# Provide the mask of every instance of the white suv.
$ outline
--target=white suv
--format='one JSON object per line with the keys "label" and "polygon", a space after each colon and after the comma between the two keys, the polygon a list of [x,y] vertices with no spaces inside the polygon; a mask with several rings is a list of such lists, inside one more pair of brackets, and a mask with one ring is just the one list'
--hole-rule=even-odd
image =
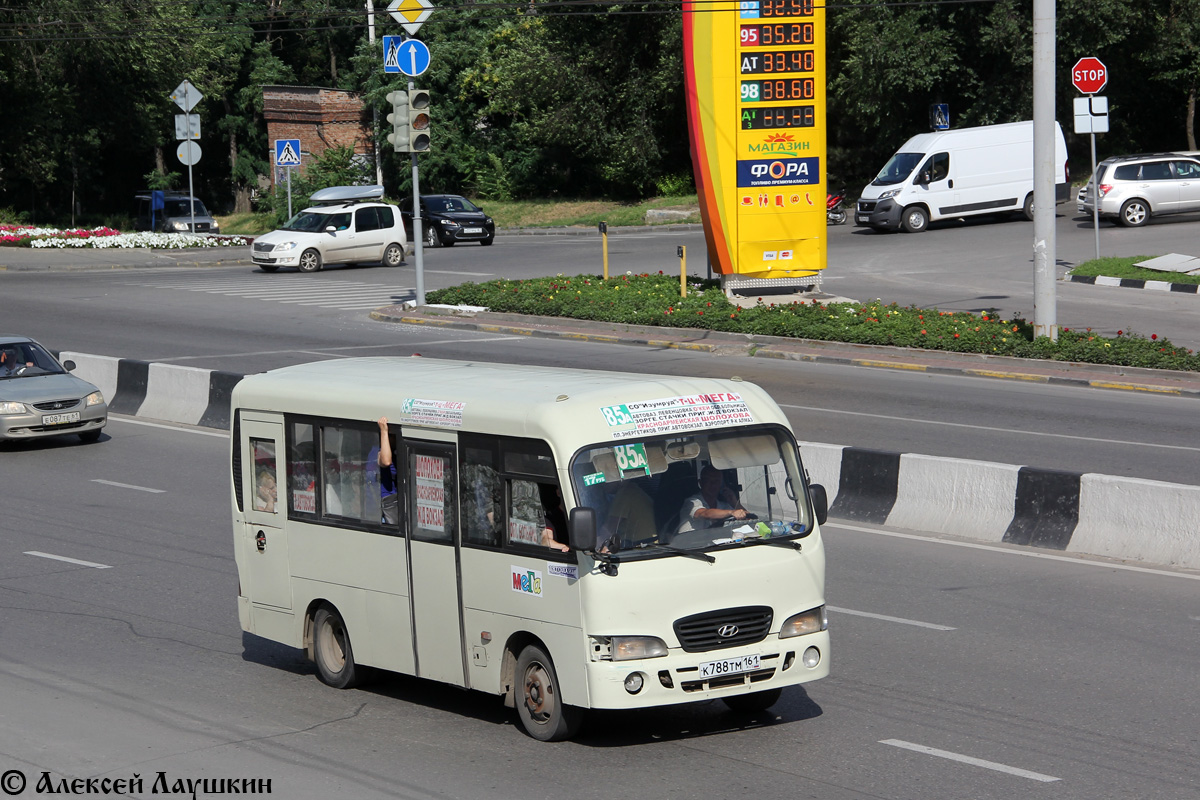
{"label": "white suv", "polygon": [[323,189],[313,194],[310,201],[315,205],[296,214],[281,228],[255,239],[252,246],[252,262],[267,272],[274,272],[282,266],[295,267],[302,272],[314,272],[329,264],[380,263],[393,268],[403,263],[407,240],[400,214],[395,206],[381,202],[383,186],[348,186]]}
{"label": "white suv", "polygon": [[[1200,211],[1200,160],[1191,154],[1171,153],[1159,153],[1109,158],[1098,164],[1096,174],[1100,192],[1099,216],[1114,218],[1125,226],[1136,227],[1144,225],[1151,216]],[[1095,190],[1090,181],[1077,197],[1077,208],[1080,213],[1093,214]]]}

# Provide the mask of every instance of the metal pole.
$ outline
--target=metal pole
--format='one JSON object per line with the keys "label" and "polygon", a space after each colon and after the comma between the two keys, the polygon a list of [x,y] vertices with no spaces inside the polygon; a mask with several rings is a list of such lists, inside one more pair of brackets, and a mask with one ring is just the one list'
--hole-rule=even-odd
{"label": "metal pole", "polygon": [[[425,305],[425,296],[423,266],[423,243],[421,209],[419,185],[418,158],[416,152],[411,152],[411,159],[413,194],[413,233],[415,241],[415,306],[420,307]],[[408,90],[410,98],[415,88],[415,82],[410,78],[408,82]]]}
{"label": "metal pole", "polygon": [[[192,161],[189,148],[188,170],[189,192],[188,200],[190,211],[190,230],[194,235],[196,231],[195,224],[193,178]],[[190,135],[190,126],[188,118],[190,114],[191,106],[189,98],[189,92],[190,82],[185,82],[184,90],[185,120],[185,130]],[[190,138],[185,141],[191,141]]]}
{"label": "metal pole", "polygon": [[[379,143],[379,110],[374,106],[372,110],[373,118],[373,144],[376,178],[376,184],[382,185],[381,157]],[[374,8],[373,0],[366,0],[366,4],[369,43],[374,46],[375,40]]]}
{"label": "metal pole", "polygon": [[1097,176],[1096,141],[1095,132],[1090,134],[1091,156],[1091,180],[1093,188],[1093,217],[1095,248],[1095,258],[1100,259],[1100,246],[1098,224],[1098,209],[1100,197]]}
{"label": "metal pole", "polygon": [[291,188],[292,176],[292,168],[289,164],[286,168],[287,200],[288,198],[288,218],[289,220],[293,217],[292,202],[292,192]]}
{"label": "metal pole", "polygon": [[607,281],[609,270],[608,248],[607,235],[607,224],[603,221],[599,223],[599,228],[602,238],[602,252],[603,278]]}
{"label": "metal pole", "polygon": [[686,299],[686,246],[678,246],[677,250],[677,254],[680,259],[680,295],[681,299]]}
{"label": "metal pole", "polygon": [[1033,144],[1034,188],[1034,335],[1057,340],[1055,284],[1056,278],[1055,196],[1056,170],[1055,147],[1055,92],[1054,81],[1056,0],[1033,0],[1033,114],[1034,140]]}

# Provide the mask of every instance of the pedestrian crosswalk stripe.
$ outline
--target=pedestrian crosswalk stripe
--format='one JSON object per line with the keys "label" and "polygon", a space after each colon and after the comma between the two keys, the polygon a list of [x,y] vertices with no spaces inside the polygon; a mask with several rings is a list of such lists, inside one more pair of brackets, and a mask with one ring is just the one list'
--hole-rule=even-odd
{"label": "pedestrian crosswalk stripe", "polygon": [[243,278],[229,279],[192,278],[131,282],[126,285],[151,288],[177,290],[278,303],[346,310],[359,310],[399,304],[414,297],[414,288],[386,284],[314,280],[311,276],[278,276],[250,275]]}

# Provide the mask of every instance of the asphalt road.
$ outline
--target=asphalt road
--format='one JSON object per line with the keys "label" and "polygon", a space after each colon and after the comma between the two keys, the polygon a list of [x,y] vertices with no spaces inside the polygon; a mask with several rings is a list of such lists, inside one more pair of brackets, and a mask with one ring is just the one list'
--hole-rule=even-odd
{"label": "asphalt road", "polygon": [[[1048,385],[755,359],[426,328],[370,321],[369,310],[411,297],[411,267],[333,269],[312,275],[292,273],[263,274],[248,266],[9,273],[0,274],[0,290],[7,296],[4,328],[32,335],[53,348],[248,373],[315,359],[367,355],[422,355],[565,366],[720,376],[738,375],[764,385],[788,411],[801,440],[1199,484],[1195,463],[1200,447],[1195,400]],[[500,237],[492,248],[458,247],[431,251],[426,259],[428,288],[503,275],[544,274],[565,263],[584,270],[596,242],[577,236]],[[661,231],[627,236],[609,250],[615,266],[676,248],[674,243],[694,233]],[[1178,324],[1195,327],[1195,322],[1180,314]]]}
{"label": "asphalt road", "polygon": [[113,420],[112,438],[90,446],[64,443],[4,452],[6,512],[0,519],[0,714],[0,764],[7,790],[22,772],[28,798],[44,771],[53,779],[142,779],[146,798],[161,771],[167,780],[270,779],[273,796],[298,798],[611,798],[614,793],[672,798],[758,797],[915,800],[1007,800],[1013,797],[1191,799],[1200,785],[1200,713],[1195,687],[1200,609],[1194,576],[943,540],[892,536],[877,529],[831,524],[826,531],[834,666],[830,679],[787,691],[773,711],[747,719],[717,703],[593,715],[578,741],[547,746],[528,739],[496,698],[390,675],[366,689],[342,692],[320,685],[301,653],[241,633],[236,618],[236,573],[231,556],[227,440],[214,432]]}

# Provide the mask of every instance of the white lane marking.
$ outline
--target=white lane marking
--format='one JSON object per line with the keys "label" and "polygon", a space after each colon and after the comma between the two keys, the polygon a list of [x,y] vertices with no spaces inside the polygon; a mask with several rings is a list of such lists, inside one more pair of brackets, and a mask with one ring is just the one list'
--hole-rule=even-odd
{"label": "white lane marking", "polygon": [[427,274],[432,273],[436,274],[461,275],[476,277],[485,277],[493,275],[495,273],[487,273],[469,272],[449,270],[432,270],[425,267],[424,272]]}
{"label": "white lane marking", "polygon": [[895,739],[881,740],[879,743],[943,758],[1042,782],[1060,782],[1060,778],[968,756]]}
{"label": "white lane marking", "polygon": [[98,563],[75,559],[67,557],[36,551],[24,551],[26,555],[38,557],[65,562],[81,566],[99,569],[108,569],[112,566]]}
{"label": "white lane marking", "polygon": [[131,489],[151,493],[165,493],[166,490],[163,490],[140,486],[100,479],[92,479],[92,481],[97,483],[115,487]]}
{"label": "white lane marking", "polygon": [[789,404],[780,404],[783,408],[824,413],[832,413],[873,418],[883,420],[915,423],[1014,434],[1131,446],[1200,452],[1200,447],[1150,443],[1144,442],[1099,438],[1092,436],[1081,436],[979,425],[975,424],[949,422],[843,410],[844,409],[813,407]]}
{"label": "white lane marking", "polygon": [[956,628],[937,624],[879,614],[848,609],[830,606],[827,606],[827,610],[830,611],[880,620],[928,628],[933,630],[948,631],[956,630]]}
{"label": "white lane marking", "polygon": [[203,429],[184,427],[147,422],[126,417],[109,414],[109,422],[116,421],[128,424],[187,433],[229,439],[229,432],[216,431],[209,429]]}
{"label": "white lane marking", "polygon": [[880,530],[833,522],[828,522],[821,527],[831,527],[891,537],[925,542],[930,544],[947,545],[981,550],[1008,555],[1057,561],[1100,568],[1145,573],[1165,577],[1175,577],[1196,580],[1200,580],[1200,574],[1194,574],[1088,559],[1084,557],[1071,557],[974,543],[940,539],[934,537]]}

